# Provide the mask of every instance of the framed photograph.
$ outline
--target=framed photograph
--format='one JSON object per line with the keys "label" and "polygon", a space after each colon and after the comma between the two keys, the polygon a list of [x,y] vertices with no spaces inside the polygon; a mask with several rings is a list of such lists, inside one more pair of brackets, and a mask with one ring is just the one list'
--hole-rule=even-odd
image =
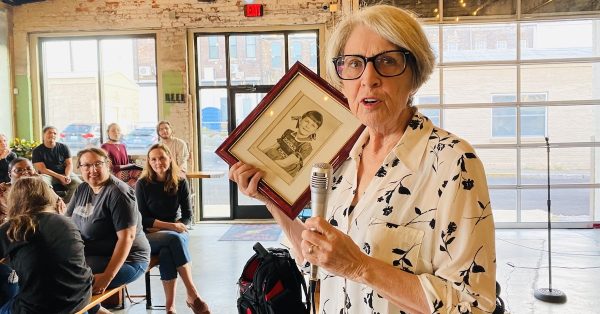
{"label": "framed photograph", "polygon": [[329,162],[335,170],[347,158],[349,151],[365,127],[350,112],[346,99],[341,93],[301,63],[297,62],[271,90],[248,116],[217,149],[215,153],[231,166],[239,161],[252,165],[264,171],[265,175],[259,184],[259,191],[275,203],[293,220],[310,200],[310,170],[315,162]]}

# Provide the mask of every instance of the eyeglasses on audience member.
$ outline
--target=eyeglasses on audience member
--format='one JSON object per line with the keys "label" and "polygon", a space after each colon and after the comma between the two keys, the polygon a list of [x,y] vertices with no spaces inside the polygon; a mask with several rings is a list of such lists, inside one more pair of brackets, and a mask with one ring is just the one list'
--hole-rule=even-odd
{"label": "eyeglasses on audience member", "polygon": [[102,167],[106,162],[107,161],[99,161],[94,163],[80,164],[79,166],[81,170],[87,171],[91,170],[93,168],[98,169]]}
{"label": "eyeglasses on audience member", "polygon": [[36,172],[34,168],[30,166],[22,168],[16,167],[12,169],[12,172],[18,175],[21,175],[27,172],[27,173],[31,174],[35,174]]}

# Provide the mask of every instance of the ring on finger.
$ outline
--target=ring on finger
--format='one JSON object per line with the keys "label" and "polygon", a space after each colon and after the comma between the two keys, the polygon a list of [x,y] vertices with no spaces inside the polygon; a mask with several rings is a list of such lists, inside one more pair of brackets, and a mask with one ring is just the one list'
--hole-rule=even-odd
{"label": "ring on finger", "polygon": [[308,254],[312,254],[314,250],[315,245],[311,245],[311,246],[308,251]]}

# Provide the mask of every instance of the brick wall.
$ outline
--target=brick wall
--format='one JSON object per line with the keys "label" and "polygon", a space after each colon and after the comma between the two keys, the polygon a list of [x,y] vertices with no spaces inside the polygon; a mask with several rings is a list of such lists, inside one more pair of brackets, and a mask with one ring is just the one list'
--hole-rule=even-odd
{"label": "brick wall", "polygon": [[[28,42],[29,33],[64,33],[130,31],[151,30],[156,33],[158,78],[160,83],[161,73],[168,71],[177,71],[182,74],[183,83],[187,86],[188,71],[187,54],[187,29],[222,28],[228,31],[248,27],[283,25],[325,25],[328,33],[332,23],[334,14],[321,10],[323,1],[301,0],[264,0],[260,1],[264,6],[264,16],[260,18],[247,18],[243,16],[243,0],[222,0],[206,3],[195,0],[139,0],[107,1],[89,0],[83,1],[61,0],[53,0],[14,7],[14,49],[15,75],[29,77],[30,73]],[[193,143],[192,105],[189,101],[184,105],[161,104],[162,108],[159,119],[168,119],[174,125],[177,136],[184,138]],[[343,0],[340,7],[349,10],[353,0]],[[26,102],[16,106],[30,106]],[[159,95],[163,94],[159,85]]]}

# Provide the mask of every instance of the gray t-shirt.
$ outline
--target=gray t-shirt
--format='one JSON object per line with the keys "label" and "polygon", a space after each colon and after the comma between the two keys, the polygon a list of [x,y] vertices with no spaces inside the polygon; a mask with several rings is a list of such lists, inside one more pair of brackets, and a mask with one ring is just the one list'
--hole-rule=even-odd
{"label": "gray t-shirt", "polygon": [[134,191],[125,183],[111,175],[107,183],[96,196],[90,186],[86,183],[81,184],[77,189],[67,209],[67,215],[71,217],[79,229],[84,240],[86,256],[112,256],[117,240],[117,231],[136,225],[136,235],[126,261],[131,262],[149,262],[150,247],[143,231],[141,221],[141,216],[137,208]]}

